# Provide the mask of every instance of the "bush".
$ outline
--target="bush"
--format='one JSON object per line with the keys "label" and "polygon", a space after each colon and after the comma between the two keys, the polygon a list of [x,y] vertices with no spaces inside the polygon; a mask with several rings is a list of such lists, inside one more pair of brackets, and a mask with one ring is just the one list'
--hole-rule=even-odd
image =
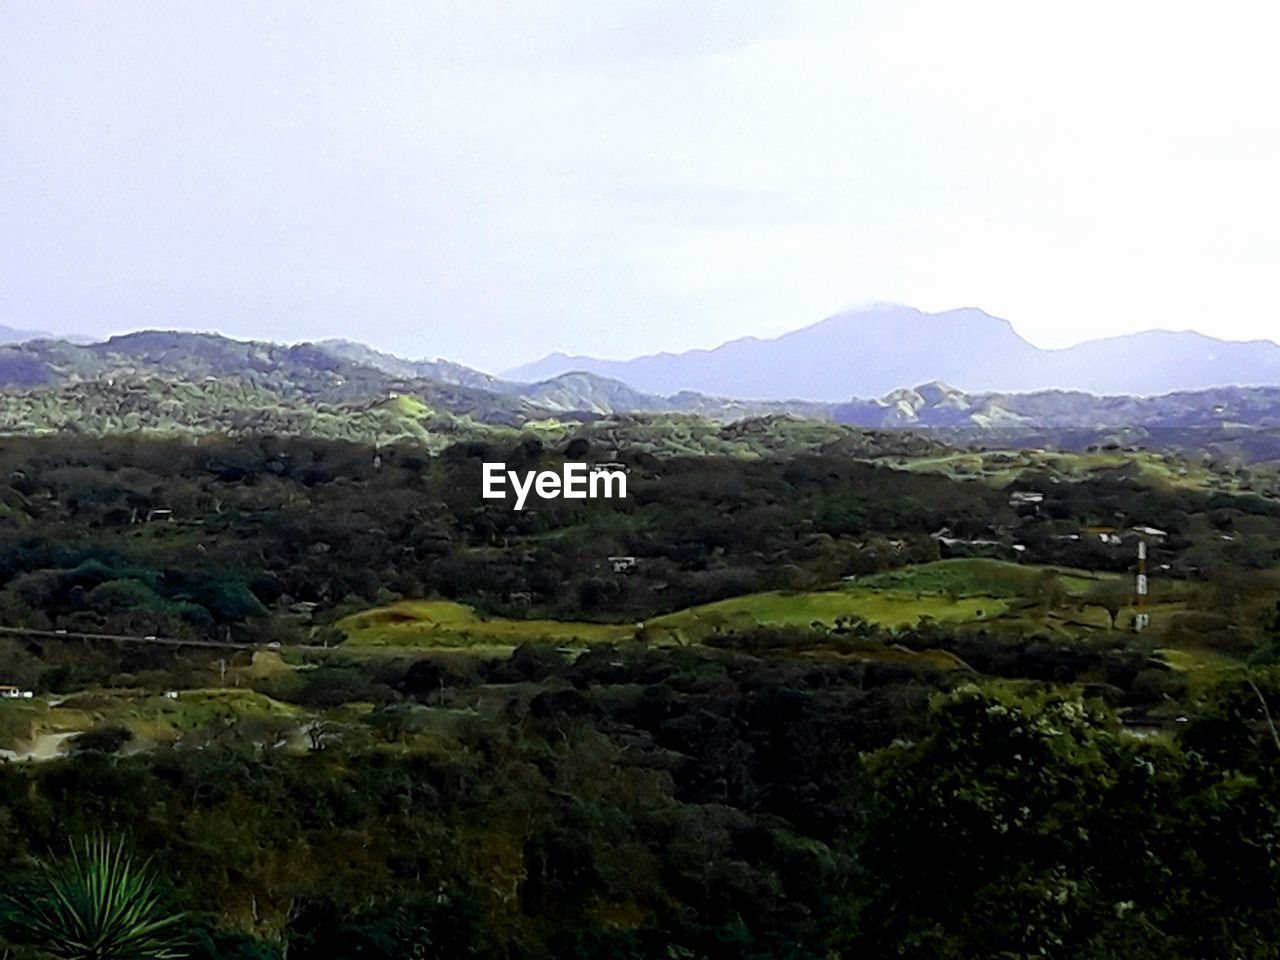
{"label": "bush", "polygon": [[127,727],[117,724],[109,724],[95,727],[73,738],[71,742],[72,749],[77,752],[94,751],[109,754],[117,753],[127,743],[133,739],[133,734]]}

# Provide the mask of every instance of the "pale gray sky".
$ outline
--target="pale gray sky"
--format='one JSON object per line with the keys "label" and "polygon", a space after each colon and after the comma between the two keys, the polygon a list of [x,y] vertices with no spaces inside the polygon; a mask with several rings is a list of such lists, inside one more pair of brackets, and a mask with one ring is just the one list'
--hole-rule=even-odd
{"label": "pale gray sky", "polygon": [[787,331],[860,300],[895,300],[929,309],[981,305],[1042,346],[1162,325],[1235,338],[1276,337],[1280,207],[1279,14],[1273,4],[892,2],[544,2],[352,3],[16,2],[0,4],[0,324],[96,334],[157,325],[284,340],[343,335],[409,356],[445,356],[494,370],[558,349],[618,357]]}

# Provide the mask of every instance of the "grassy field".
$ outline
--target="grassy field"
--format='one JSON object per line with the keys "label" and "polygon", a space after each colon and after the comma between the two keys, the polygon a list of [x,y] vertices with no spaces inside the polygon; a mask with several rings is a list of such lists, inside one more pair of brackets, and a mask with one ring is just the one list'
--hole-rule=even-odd
{"label": "grassy field", "polygon": [[955,599],[888,590],[850,588],[842,590],[807,592],[766,592],[739,597],[687,609],[648,621],[645,630],[661,639],[666,635],[682,643],[696,642],[714,632],[761,626],[806,626],[815,623],[830,627],[837,618],[855,617],[890,628],[914,625],[922,616],[945,622],[975,621],[1002,614],[1008,605],[998,598],[973,596]]}
{"label": "grassy field", "polygon": [[[915,624],[923,617],[950,623],[991,621],[1007,614],[1012,599],[1022,596],[1045,569],[986,559],[956,559],[921,565],[821,591],[757,593],[690,608],[646,621],[643,632],[649,643],[693,643],[714,632],[758,626],[807,626],[816,622],[830,627],[837,618],[858,618],[893,629]],[[480,653],[499,653],[529,641],[574,646],[623,641],[635,637],[635,626],[581,621],[525,620],[481,616],[468,606],[448,601],[407,601],[346,616],[338,625],[348,636],[345,650],[464,650]],[[1054,569],[1066,594],[1079,595],[1104,576],[1065,569]]]}
{"label": "grassy field", "polygon": [[[1037,570],[991,560],[954,560],[913,568],[877,579],[832,590],[805,592],[770,592],[747,595],[683,610],[647,621],[644,631],[650,642],[690,643],[718,629],[773,625],[808,625],[816,621],[830,626],[837,617],[858,617],[890,628],[914,624],[923,616],[947,622],[974,621],[997,616],[1008,608],[1004,598],[1015,595]],[[499,652],[531,641],[577,646],[631,640],[636,632],[634,625],[552,620],[524,620],[482,616],[466,605],[445,601],[405,601],[348,616],[337,624],[348,636],[345,649],[464,649],[476,652]],[[947,596],[949,586],[960,584],[964,596]]]}
{"label": "grassy field", "polygon": [[[1102,583],[1127,583],[1127,576],[1059,567],[1033,566],[982,558],[940,560],[870,576],[818,591],[773,591],[745,595],[681,610],[647,620],[639,632],[646,643],[657,644],[695,644],[712,635],[764,626],[833,626],[837,619],[857,618],[888,629],[908,628],[925,620],[959,625],[1013,627],[1069,636],[1086,636],[1110,629],[1110,617],[1102,607],[1082,602],[1089,591]],[[445,601],[406,601],[348,616],[337,624],[349,637],[343,651],[373,655],[430,650],[501,656],[523,643],[540,642],[572,647],[629,640],[637,635],[636,625],[552,620],[525,620],[482,616],[466,605]],[[1156,628],[1188,609],[1185,584],[1158,586],[1147,608]],[[1058,596],[1051,607],[1042,606],[1033,599],[1049,573]],[[1119,619],[1122,626],[1132,611],[1125,610]]]}
{"label": "grassy field", "polygon": [[[1052,567],[1025,566],[993,559],[975,558],[937,561],[858,579],[837,589],[812,592],[777,592],[749,595],[685,610],[652,620],[647,625],[649,632],[668,631],[681,642],[694,642],[708,633],[764,625],[832,625],[835,619],[854,617],[888,628],[910,627],[924,618],[939,622],[978,624],[1025,619],[1019,609],[1037,581],[1048,572],[1056,575],[1056,582],[1065,600],[1077,599],[1099,582],[1117,579],[1115,575]],[[1107,627],[1105,612],[1087,609],[1070,613],[1082,628]],[[1060,616],[1056,627],[1065,627]]]}
{"label": "grassy field", "polygon": [[582,621],[524,620],[482,616],[466,605],[448,601],[405,601],[345,617],[337,624],[348,636],[346,647],[418,649],[423,648],[509,649],[527,642],[544,642],[568,645],[583,645],[629,639],[636,633],[633,625],[605,624]]}

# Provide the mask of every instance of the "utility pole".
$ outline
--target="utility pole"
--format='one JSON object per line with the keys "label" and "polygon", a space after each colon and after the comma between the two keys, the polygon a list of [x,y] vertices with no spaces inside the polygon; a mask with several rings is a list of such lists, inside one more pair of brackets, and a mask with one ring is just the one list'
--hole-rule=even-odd
{"label": "utility pole", "polygon": [[1134,631],[1140,633],[1149,625],[1150,619],[1149,615],[1146,611],[1146,603],[1149,592],[1149,584],[1147,572],[1147,542],[1144,536],[1140,534],[1137,546],[1136,601],[1137,610],[1134,621]]}
{"label": "utility pole", "polygon": [[1147,571],[1149,544],[1163,542],[1169,535],[1166,531],[1147,525],[1133,527],[1131,532],[1138,536],[1135,594],[1135,605],[1137,609],[1134,621],[1134,632],[1140,632],[1150,625],[1150,615],[1147,611],[1147,600],[1149,593],[1149,581]]}

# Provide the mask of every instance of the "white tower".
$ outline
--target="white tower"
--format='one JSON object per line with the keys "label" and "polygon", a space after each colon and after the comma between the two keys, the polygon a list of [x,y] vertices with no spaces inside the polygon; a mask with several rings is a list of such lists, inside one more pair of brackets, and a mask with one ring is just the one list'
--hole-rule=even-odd
{"label": "white tower", "polygon": [[1146,571],[1147,549],[1147,543],[1144,537],[1140,534],[1137,547],[1137,569],[1135,589],[1137,610],[1134,621],[1134,632],[1142,632],[1150,623],[1149,615],[1145,609],[1147,597],[1149,593],[1149,583]]}

